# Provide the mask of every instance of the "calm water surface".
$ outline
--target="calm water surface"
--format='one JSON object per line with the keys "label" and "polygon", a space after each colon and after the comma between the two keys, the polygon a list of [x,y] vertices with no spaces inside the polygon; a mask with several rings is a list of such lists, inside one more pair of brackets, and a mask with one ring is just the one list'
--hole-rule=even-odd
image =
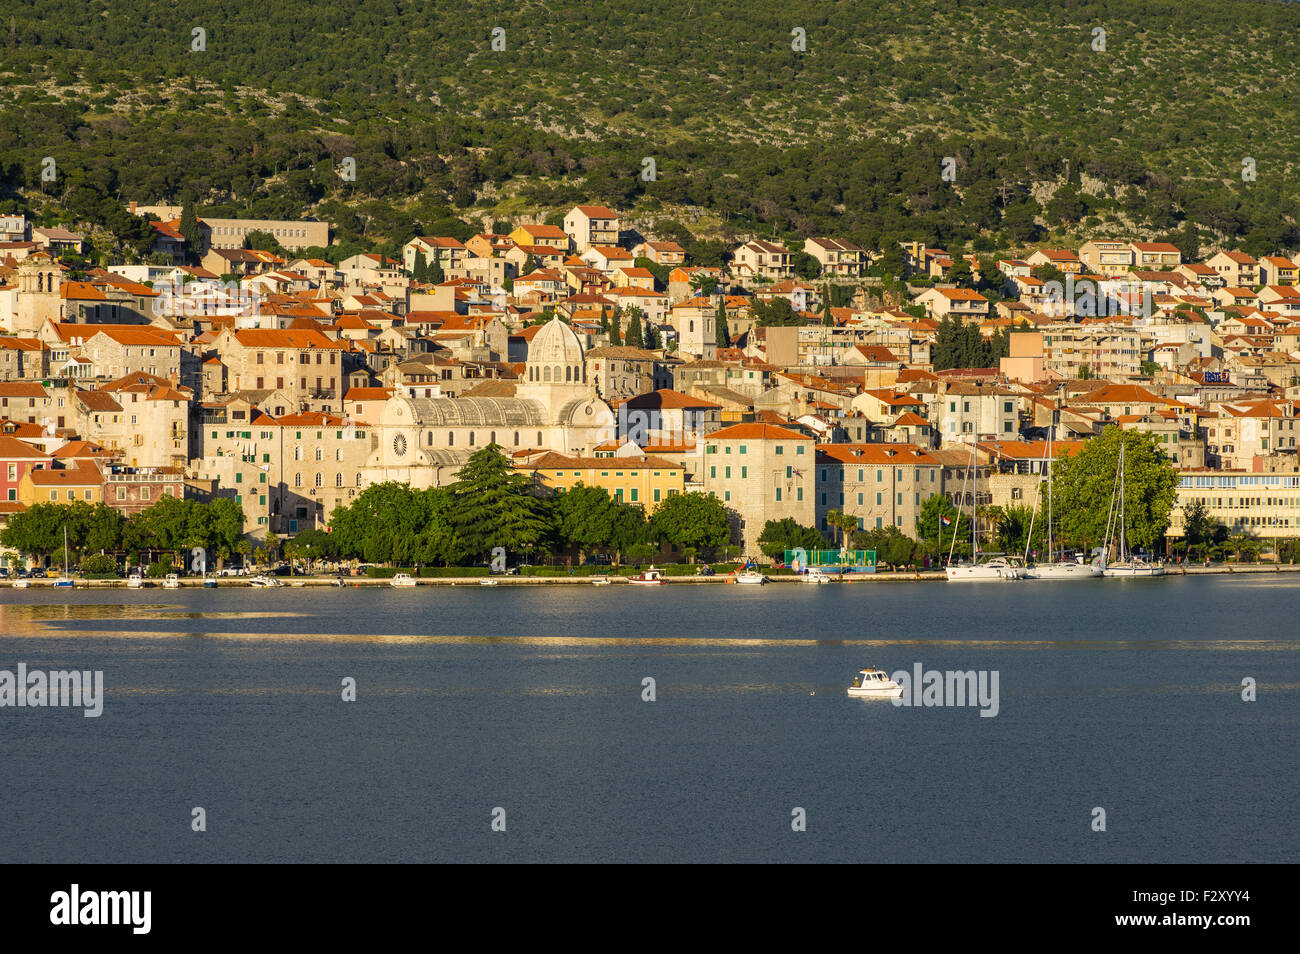
{"label": "calm water surface", "polygon": [[[1295,818],[1300,730],[1300,581],[1259,576],[1010,584],[877,583],[840,586],[501,587],[138,591],[0,591],[0,669],[103,669],[107,693],[103,717],[86,720],[79,710],[0,708],[0,862],[271,861],[958,861],[1231,862],[1300,860]],[[844,689],[861,666],[910,670],[919,661],[926,669],[999,671],[1000,714],[981,719],[976,708],[907,708],[846,698]],[[1258,702],[1241,701],[1242,678],[1258,680]],[[357,679],[358,702],[340,701],[343,678]],[[207,832],[190,831],[194,806],[207,810]],[[807,831],[791,831],[793,807],[806,809]],[[1090,830],[1095,806],[1106,809],[1107,832]],[[506,809],[507,832],[491,831],[491,811]],[[642,702],[643,678],[656,679],[657,702]]]}

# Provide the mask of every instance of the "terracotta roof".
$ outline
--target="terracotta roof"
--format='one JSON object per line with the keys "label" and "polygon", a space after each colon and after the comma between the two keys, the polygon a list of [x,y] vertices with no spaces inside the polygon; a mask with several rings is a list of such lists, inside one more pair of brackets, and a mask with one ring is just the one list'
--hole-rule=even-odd
{"label": "terracotta roof", "polygon": [[721,440],[804,440],[811,441],[812,437],[772,424],[754,422],[738,424],[727,427],[708,435],[705,439],[710,442]]}

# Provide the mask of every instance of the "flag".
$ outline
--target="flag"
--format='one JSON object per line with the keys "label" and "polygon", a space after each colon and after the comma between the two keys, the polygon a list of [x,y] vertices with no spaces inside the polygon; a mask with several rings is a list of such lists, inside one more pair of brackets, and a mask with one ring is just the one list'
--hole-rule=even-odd
{"label": "flag", "polygon": [[943,525],[946,527],[951,525],[952,519],[948,516],[945,515],[941,517]]}

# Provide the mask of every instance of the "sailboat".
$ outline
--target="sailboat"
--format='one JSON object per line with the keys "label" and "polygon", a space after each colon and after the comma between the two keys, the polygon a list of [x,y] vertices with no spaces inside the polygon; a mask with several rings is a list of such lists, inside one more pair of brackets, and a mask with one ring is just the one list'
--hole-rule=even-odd
{"label": "sailboat", "polygon": [[75,585],[73,578],[69,575],[67,556],[67,533],[66,525],[63,529],[64,539],[63,556],[64,554],[64,569],[63,576],[57,578],[53,581],[52,586],[57,587],[62,587],[73,588]]}
{"label": "sailboat", "polygon": [[[974,563],[974,555],[978,553],[977,535],[977,455],[977,444],[972,440],[971,476],[972,480],[972,562],[955,565],[952,562],[956,533],[950,546],[949,563],[946,569],[946,577],[950,581],[1018,580],[1024,577],[1024,569],[1005,557],[998,557]],[[965,486],[963,479],[963,494]]]}
{"label": "sailboat", "polygon": [[[1046,473],[1047,491],[1047,523],[1046,560],[1027,567],[1025,574],[1027,579],[1067,580],[1096,578],[1102,576],[1105,565],[1104,553],[1090,563],[1084,563],[1081,557],[1077,560],[1055,559],[1057,555],[1054,545],[1052,500],[1053,495],[1052,471],[1054,459],[1052,444],[1055,430],[1054,424],[1047,441],[1047,469]],[[1031,518],[1029,539],[1026,543],[1026,563],[1028,558],[1028,550],[1032,536],[1033,522]]]}
{"label": "sailboat", "polygon": [[[1121,438],[1120,450],[1117,471],[1117,486],[1112,498],[1112,509],[1114,505],[1114,497],[1118,494],[1118,517],[1116,524],[1118,531],[1118,558],[1116,563],[1105,565],[1103,575],[1109,577],[1151,577],[1162,576],[1166,573],[1163,564],[1158,561],[1153,563],[1148,561],[1142,556],[1130,553],[1127,547],[1125,501],[1126,496],[1125,479],[1125,446]],[[1110,549],[1112,525],[1109,516],[1108,521],[1106,551]]]}

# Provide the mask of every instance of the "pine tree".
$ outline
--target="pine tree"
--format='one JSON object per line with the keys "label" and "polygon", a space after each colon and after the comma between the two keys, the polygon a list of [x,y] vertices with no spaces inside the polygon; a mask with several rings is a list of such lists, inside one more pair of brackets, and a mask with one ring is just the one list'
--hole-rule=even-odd
{"label": "pine tree", "polygon": [[428,258],[417,250],[415,254],[415,260],[412,272],[412,276],[416,281],[424,282],[428,282]]}
{"label": "pine tree", "polygon": [[532,495],[530,478],[515,471],[495,443],[472,454],[450,488],[451,504],[448,518],[464,556],[468,558],[489,557],[496,546],[512,552],[526,552],[536,548],[546,540],[547,526],[540,501]]}
{"label": "pine tree", "polygon": [[648,350],[657,350],[660,346],[659,336],[655,325],[652,321],[647,320],[644,326],[644,347]]}
{"label": "pine tree", "polygon": [[430,266],[428,280],[436,285],[445,281],[445,274],[441,265],[440,256],[435,254],[430,261]]}
{"label": "pine tree", "polygon": [[613,346],[620,346],[623,344],[621,330],[621,318],[616,312],[612,318],[610,333],[610,344]]}

